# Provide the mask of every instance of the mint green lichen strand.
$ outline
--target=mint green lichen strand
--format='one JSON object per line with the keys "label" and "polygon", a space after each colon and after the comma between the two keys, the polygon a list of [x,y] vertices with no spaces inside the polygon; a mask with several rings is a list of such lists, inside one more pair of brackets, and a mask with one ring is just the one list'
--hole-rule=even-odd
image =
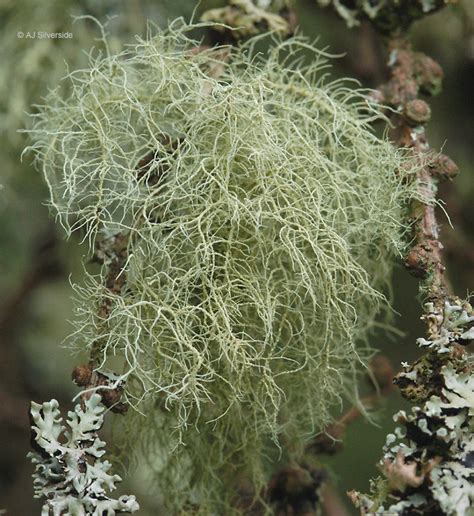
{"label": "mint green lichen strand", "polygon": [[[121,361],[127,384],[127,399],[148,417],[131,413],[124,419],[129,441],[143,441],[146,454],[156,471],[165,505],[177,509],[186,499],[197,502],[203,514],[231,512],[229,505],[240,474],[249,477],[257,493],[267,479],[282,440],[294,442],[292,456],[298,458],[308,437],[330,421],[330,410],[345,397],[356,398],[356,375],[364,368],[365,339],[379,310],[388,306],[382,292],[387,285],[393,256],[402,248],[404,206],[414,190],[407,185],[406,162],[389,143],[374,137],[369,123],[380,115],[365,99],[362,93],[338,83],[323,83],[324,56],[300,38],[278,45],[265,57],[250,57],[253,40],[240,50],[233,50],[229,64],[219,62],[220,50],[190,51],[196,44],[176,28],[139,42],[130,52],[91,62],[90,70],[72,73],[73,95],[63,100],[52,94],[36,118],[31,133],[35,152],[51,191],[51,202],[68,232],[83,226],[91,240],[120,231],[130,232],[125,289],[118,295],[105,288],[103,275],[89,277],[87,284],[79,288],[76,345],[83,350],[100,341],[104,368]],[[309,67],[284,62],[284,55],[298,56],[302,51],[312,53]],[[156,155],[149,170],[138,174],[136,165],[151,152]],[[97,308],[104,298],[111,300],[108,319],[98,319]],[[219,66],[223,68],[217,78],[208,75]]]}

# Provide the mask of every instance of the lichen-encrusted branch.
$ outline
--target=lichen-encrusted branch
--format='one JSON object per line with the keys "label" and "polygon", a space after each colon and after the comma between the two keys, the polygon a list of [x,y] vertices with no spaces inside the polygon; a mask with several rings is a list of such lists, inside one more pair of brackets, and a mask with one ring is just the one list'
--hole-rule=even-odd
{"label": "lichen-encrusted branch", "polygon": [[317,0],[318,4],[324,7],[328,6],[332,6],[341,17],[345,20],[349,27],[358,26],[363,19],[368,19],[380,32],[385,33],[406,29],[415,21],[427,15],[437,11],[449,3],[454,3],[454,0],[339,0]]}
{"label": "lichen-encrusted branch", "polygon": [[229,5],[222,8],[211,9],[205,12],[202,17],[202,21],[219,24],[212,27],[212,30],[218,31],[230,37],[231,40],[238,40],[254,36],[267,31],[276,33],[278,36],[283,37],[289,36],[293,31],[294,27],[294,21],[289,0],[271,0],[267,1],[251,0],[229,0]]}
{"label": "lichen-encrusted branch", "polygon": [[[97,324],[105,324],[113,307],[113,296],[120,296],[122,290],[126,284],[126,274],[124,267],[127,260],[127,248],[130,236],[128,231],[123,231],[110,236],[96,239],[93,261],[102,264],[104,268],[103,279],[103,286],[108,295],[104,295],[100,300],[97,307]],[[77,366],[73,369],[72,376],[74,383],[84,389],[81,395],[82,400],[88,400],[94,392],[101,396],[102,402],[114,412],[124,414],[129,406],[121,401],[123,390],[123,382],[119,377],[112,373],[104,371],[100,372],[96,370],[106,358],[101,339],[96,339],[91,347],[89,358],[89,363]]]}
{"label": "lichen-encrusted branch", "polygon": [[[412,365],[404,364],[404,370],[394,379],[404,396],[417,404],[409,416],[402,411],[395,415],[395,421],[402,425],[389,435],[380,466],[385,478],[372,481],[370,497],[354,491],[348,493],[363,514],[428,514],[465,515],[474,502],[472,458],[473,454],[472,436],[474,408],[474,384],[465,346],[474,340],[474,319],[471,305],[452,296],[446,279],[435,211],[439,181],[453,178],[459,172],[451,159],[430,149],[424,128],[430,117],[430,106],[417,96],[421,94],[434,95],[441,89],[442,71],[438,64],[426,55],[414,51],[405,36],[392,36],[388,47],[390,79],[379,88],[378,99],[392,108],[393,136],[398,146],[409,150],[419,165],[418,179],[419,197],[412,205],[413,244],[406,257],[406,267],[421,280],[420,289],[425,300],[425,313],[423,317],[427,326],[427,336],[417,341],[420,346],[428,348],[428,352]],[[386,27],[380,24],[380,15],[387,9],[401,9],[405,2],[381,2],[378,11],[369,17],[382,33],[408,27],[401,17],[394,26]],[[355,14],[367,14],[365,2],[358,2]],[[446,2],[428,2],[434,11]],[[421,4],[427,2],[412,2],[412,7]]]}
{"label": "lichen-encrusted branch", "polygon": [[417,97],[421,94],[434,95],[440,91],[443,74],[439,65],[426,55],[414,51],[406,38],[393,38],[389,45],[389,60],[390,78],[388,82],[380,87],[380,100],[395,110],[392,119],[395,127],[394,136],[399,146],[410,150],[419,164],[418,180],[419,186],[419,199],[412,204],[412,217],[414,221],[414,244],[406,257],[406,265],[413,274],[423,280],[422,289],[426,297],[441,306],[446,298],[448,291],[444,274],[445,270],[441,254],[443,246],[439,240],[438,225],[435,214],[437,189],[439,181],[453,178],[457,173],[457,167],[446,155],[434,153],[430,148],[426,137],[425,126],[431,115],[429,105],[423,100]]}
{"label": "lichen-encrusted branch", "polygon": [[416,403],[410,414],[400,411],[393,418],[400,425],[387,438],[380,467],[385,477],[372,483],[372,494],[368,496],[353,491],[349,494],[363,514],[433,514],[463,516],[468,514],[474,503],[474,442],[472,438],[474,409],[474,381],[472,364],[468,361],[464,348],[474,337],[474,317],[472,308],[468,303],[457,300],[457,305],[447,301],[442,311],[437,310],[432,303],[427,304],[425,317],[438,324],[439,332],[430,340],[419,338],[418,344],[430,350],[412,365],[404,364],[402,372],[395,377],[403,395]]}
{"label": "lichen-encrusted branch", "polygon": [[68,429],[63,425],[58,403],[55,399],[42,404],[32,403],[31,411],[32,427],[32,444],[35,451],[28,454],[35,466],[34,480],[35,498],[46,498],[42,510],[42,516],[66,514],[100,516],[105,514],[112,516],[118,513],[133,513],[140,509],[134,496],[122,496],[117,499],[110,498],[106,492],[114,490],[121,479],[118,475],[110,473],[111,465],[107,460],[103,460],[105,443],[99,439],[98,432],[102,426],[105,408],[101,404],[101,396],[94,393],[91,397],[77,405],[74,410],[69,412],[67,421]]}

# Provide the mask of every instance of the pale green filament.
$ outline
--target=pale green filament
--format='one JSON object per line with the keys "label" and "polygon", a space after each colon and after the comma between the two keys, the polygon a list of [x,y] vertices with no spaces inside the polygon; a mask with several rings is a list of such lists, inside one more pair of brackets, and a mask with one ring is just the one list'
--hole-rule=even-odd
{"label": "pale green filament", "polygon": [[[300,38],[277,44],[266,57],[250,52],[256,41],[233,51],[229,63],[219,63],[220,50],[191,51],[197,44],[175,25],[173,29],[141,41],[124,53],[91,62],[90,69],[71,73],[72,93],[66,100],[53,93],[36,117],[31,133],[35,152],[51,191],[51,202],[68,232],[83,226],[91,241],[123,231],[130,233],[125,289],[116,295],[104,288],[103,275],[89,277],[87,285],[80,287],[75,342],[83,350],[100,340],[104,366],[116,369],[119,362],[127,379],[127,400],[138,409],[124,418],[129,442],[142,442],[156,471],[161,494],[170,509],[195,500],[203,514],[232,514],[229,508],[239,476],[247,475],[257,492],[266,481],[283,439],[294,443],[292,454],[296,459],[307,439],[329,422],[331,409],[347,397],[356,397],[356,375],[364,366],[366,337],[379,310],[387,305],[383,292],[389,281],[393,256],[401,249],[404,230],[402,223],[406,203],[415,189],[409,185],[406,161],[389,142],[376,138],[369,124],[380,115],[361,92],[339,82],[324,84],[323,77],[326,61],[323,55]],[[96,309],[106,296],[112,305],[107,320],[99,320]],[[152,152],[152,166],[140,173],[137,163]],[[307,67],[298,58],[303,51],[312,53]],[[208,76],[213,67],[223,67],[219,77]]]}

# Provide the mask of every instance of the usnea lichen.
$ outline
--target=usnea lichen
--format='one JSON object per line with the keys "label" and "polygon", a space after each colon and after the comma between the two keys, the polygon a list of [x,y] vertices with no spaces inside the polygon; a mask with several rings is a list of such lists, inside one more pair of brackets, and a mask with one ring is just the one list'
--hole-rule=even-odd
{"label": "usnea lichen", "polygon": [[[9,252],[2,251],[1,265],[11,271],[28,267],[33,242],[40,238],[50,223],[47,218],[47,213],[37,199],[44,196],[44,186],[37,173],[25,159],[22,164],[19,158],[26,143],[25,135],[17,130],[24,128],[33,105],[41,100],[51,87],[67,88],[68,81],[61,81],[68,69],[75,69],[88,66],[88,51],[105,52],[101,30],[95,18],[104,21],[108,45],[111,51],[121,49],[128,40],[133,40],[134,34],[146,30],[145,10],[150,18],[159,21],[165,18],[162,4],[151,0],[141,0],[138,4],[116,0],[103,0],[99,2],[87,0],[49,0],[43,3],[32,0],[0,0],[0,60],[4,72],[0,74],[0,182],[0,224],[2,228],[2,244],[7,243],[10,248]],[[15,275],[10,273],[3,273],[1,284],[2,289],[8,288]],[[19,224],[23,229],[18,232]]]}
{"label": "usnea lichen", "polygon": [[[70,73],[71,95],[64,99],[53,92],[34,118],[32,147],[51,191],[51,203],[68,233],[81,229],[91,243],[119,238],[126,248],[119,258],[106,255],[103,273],[90,274],[86,285],[80,286],[74,342],[78,348],[92,350],[102,369],[122,367],[122,377],[127,379],[126,398],[138,411],[124,417],[125,434],[131,443],[141,443],[156,474],[167,511],[182,510],[185,503],[201,514],[232,513],[232,499],[243,477],[249,479],[257,497],[280,453],[279,442],[291,442],[290,458],[299,458],[306,440],[329,422],[331,409],[346,397],[356,398],[356,379],[366,360],[366,338],[379,311],[388,305],[382,291],[387,286],[393,256],[401,249],[405,229],[401,224],[407,200],[413,193],[405,161],[389,142],[376,138],[369,124],[380,115],[361,92],[340,82],[324,83],[325,56],[300,38],[278,43],[264,56],[252,51],[259,40],[251,40],[231,53],[222,48],[206,49],[186,37],[186,28],[176,26],[138,43],[124,53],[91,61],[89,69]],[[106,263],[119,263],[118,281],[107,287]],[[310,65],[302,65],[301,54],[311,53]]]}
{"label": "usnea lichen", "polygon": [[[155,21],[165,16],[153,0],[142,0],[139,7],[131,7],[118,0],[105,0],[98,2],[87,0],[51,0],[45,3],[39,3],[34,0],[0,1],[0,60],[8,73],[0,73],[0,155],[2,162],[1,175],[12,180],[17,179],[19,168],[18,158],[25,144],[25,137],[17,130],[23,128],[31,106],[47,94],[49,88],[61,86],[67,88],[67,82],[60,80],[67,74],[67,70],[87,66],[89,51],[104,52],[103,31],[108,34],[107,43],[111,50],[118,51],[138,31],[143,31],[146,27],[145,10]],[[102,20],[106,25],[102,31],[98,20]]]}

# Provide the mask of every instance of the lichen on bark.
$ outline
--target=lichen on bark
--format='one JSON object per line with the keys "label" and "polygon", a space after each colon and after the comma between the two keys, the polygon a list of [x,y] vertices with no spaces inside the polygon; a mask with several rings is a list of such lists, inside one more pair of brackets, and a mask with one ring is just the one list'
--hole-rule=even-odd
{"label": "lichen on bark", "polygon": [[317,0],[318,4],[323,7],[332,6],[339,15],[343,18],[349,27],[353,27],[359,25],[362,20],[367,19],[381,32],[387,34],[406,30],[413,22],[437,11],[449,3],[455,3],[455,0],[361,0]]}
{"label": "lichen on bark", "polygon": [[87,399],[76,405],[73,411],[68,412],[67,429],[63,424],[58,402],[54,399],[42,404],[32,403],[31,410],[33,451],[28,454],[35,467],[34,478],[35,498],[45,498],[42,509],[42,516],[66,514],[100,516],[104,514],[111,516],[121,513],[133,513],[139,510],[139,506],[134,496],[122,496],[117,499],[110,498],[106,491],[114,491],[117,483],[122,479],[116,474],[111,474],[111,463],[103,459],[105,442],[100,440],[98,433],[102,426],[105,409],[101,404],[101,395],[94,394]]}
{"label": "lichen on bark", "polygon": [[405,364],[395,380],[403,395],[416,404],[408,415],[404,410],[395,414],[394,421],[399,424],[387,438],[383,457],[379,465],[385,477],[373,482],[370,497],[353,491],[349,494],[363,514],[390,514],[405,515],[417,513],[456,516],[468,515],[474,503],[473,470],[474,449],[472,435],[474,428],[474,379],[472,365],[463,348],[474,340],[474,318],[472,306],[456,298],[446,302],[443,310],[437,310],[432,303],[427,304],[425,318],[437,319],[439,329],[430,341],[424,338],[417,339],[421,347],[428,347],[429,351],[412,365]]}
{"label": "lichen on bark", "polygon": [[[221,59],[225,48],[206,49],[186,36],[188,28],[176,24],[120,54],[90,61],[90,69],[70,73],[71,94],[63,99],[53,92],[33,120],[32,147],[50,188],[51,202],[68,233],[82,229],[103,263],[102,273],[88,276],[86,285],[76,287],[79,296],[75,345],[92,353],[100,373],[121,361],[120,377],[127,380],[121,401],[133,407],[121,423],[131,446],[142,440],[168,511],[179,510],[186,504],[196,505],[201,514],[215,512],[233,513],[236,485],[244,477],[251,483],[254,499],[260,498],[279,458],[281,442],[294,442],[292,449],[283,451],[295,461],[303,455],[306,441],[331,420],[330,410],[344,399],[357,399],[356,381],[368,361],[366,339],[380,310],[389,310],[384,293],[394,257],[404,250],[406,228],[402,223],[409,201],[417,194],[412,161],[385,140],[375,137],[369,125],[382,114],[363,90],[322,80],[327,57],[302,38],[275,42],[268,55],[252,55],[254,39],[233,50],[229,62]],[[300,54],[311,51],[311,64],[301,64]],[[125,249],[117,247],[106,242],[124,242]]]}

